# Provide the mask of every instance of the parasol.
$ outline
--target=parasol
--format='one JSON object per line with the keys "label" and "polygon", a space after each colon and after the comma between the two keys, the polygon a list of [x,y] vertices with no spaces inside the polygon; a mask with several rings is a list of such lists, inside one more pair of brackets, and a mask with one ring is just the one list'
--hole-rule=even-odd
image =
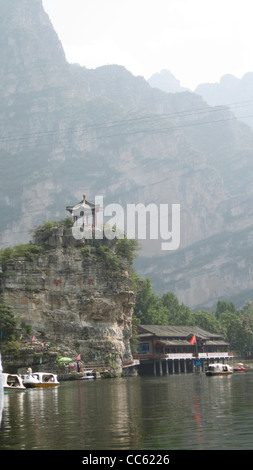
{"label": "parasol", "polygon": [[67,357],[62,357],[57,361],[60,362],[72,362],[73,360],[71,358]]}

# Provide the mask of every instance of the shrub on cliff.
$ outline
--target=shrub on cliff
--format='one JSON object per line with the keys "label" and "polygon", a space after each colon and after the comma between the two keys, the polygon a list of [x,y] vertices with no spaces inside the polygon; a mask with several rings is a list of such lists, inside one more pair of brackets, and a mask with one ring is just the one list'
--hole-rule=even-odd
{"label": "shrub on cliff", "polygon": [[5,341],[9,341],[14,339],[15,330],[17,325],[17,321],[15,313],[13,308],[8,305],[4,299],[3,296],[0,296],[0,334],[1,338],[5,343]]}
{"label": "shrub on cliff", "polygon": [[5,249],[0,252],[0,263],[3,269],[4,269],[9,262],[12,262],[20,258],[25,258],[30,261],[34,260],[37,255],[43,250],[43,247],[32,244],[21,244],[14,247],[9,247]]}
{"label": "shrub on cliff", "polygon": [[46,221],[35,229],[34,232],[35,235],[39,233],[40,233],[42,241],[47,242],[53,232],[53,229],[57,227],[70,228],[73,224],[73,219],[70,217],[66,217],[65,219],[58,221]]}
{"label": "shrub on cliff", "polygon": [[139,242],[135,239],[131,239],[123,238],[124,239],[119,239],[117,240],[116,251],[117,256],[125,258],[129,263],[130,264],[132,264],[137,255],[137,252],[140,248]]}
{"label": "shrub on cliff", "polygon": [[123,268],[122,263],[119,257],[115,254],[113,252],[110,248],[102,243],[97,242],[94,246],[84,246],[81,250],[82,253],[85,258],[92,258],[103,261],[103,262],[106,266],[108,270],[108,272],[119,272]]}
{"label": "shrub on cliff", "polygon": [[137,250],[139,250],[139,244],[137,240],[124,238],[125,239],[117,239],[116,241],[115,248],[110,248],[105,244],[101,241],[95,240],[92,245],[84,246],[81,250],[83,256],[88,258],[93,257],[103,260],[110,269],[115,271],[126,268],[126,264],[131,265],[134,259],[137,255]]}

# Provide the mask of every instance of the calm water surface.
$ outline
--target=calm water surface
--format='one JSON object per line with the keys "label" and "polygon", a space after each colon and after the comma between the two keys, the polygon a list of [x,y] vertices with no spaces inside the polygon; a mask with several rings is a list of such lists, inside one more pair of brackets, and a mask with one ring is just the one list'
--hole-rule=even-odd
{"label": "calm water surface", "polygon": [[167,377],[135,377],[90,381],[62,382],[57,389],[46,389],[28,390],[23,393],[4,395],[4,404],[2,422],[0,426],[0,449],[5,450],[13,449],[18,450],[145,450],[204,450],[253,449],[253,370],[245,373],[239,373],[226,377],[207,377],[203,374],[171,375]]}

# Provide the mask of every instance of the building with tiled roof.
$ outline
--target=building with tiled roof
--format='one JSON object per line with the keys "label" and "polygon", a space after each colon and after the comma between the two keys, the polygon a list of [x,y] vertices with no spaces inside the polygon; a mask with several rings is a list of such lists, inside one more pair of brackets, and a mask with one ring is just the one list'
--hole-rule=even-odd
{"label": "building with tiled roof", "polygon": [[233,356],[229,345],[220,334],[209,332],[197,326],[175,326],[145,325],[139,325],[137,329],[139,342],[137,358],[140,360],[140,372],[151,371],[155,374],[159,373],[160,375],[178,372],[191,372],[198,368],[202,369],[211,362],[226,361],[230,360]]}

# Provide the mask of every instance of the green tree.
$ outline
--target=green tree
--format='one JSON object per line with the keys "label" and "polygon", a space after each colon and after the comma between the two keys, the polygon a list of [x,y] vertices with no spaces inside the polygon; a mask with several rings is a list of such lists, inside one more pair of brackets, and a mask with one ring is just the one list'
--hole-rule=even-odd
{"label": "green tree", "polygon": [[17,325],[17,320],[15,314],[14,309],[8,305],[2,296],[0,296],[0,332],[1,336],[3,339],[3,341],[9,341],[14,339],[15,337],[15,329]]}
{"label": "green tree", "polygon": [[247,308],[246,308],[241,316],[241,318],[243,329],[244,334],[243,339],[243,355],[248,356],[252,356],[253,352],[253,305],[249,303]]}
{"label": "green tree", "polygon": [[253,301],[251,300],[247,300],[249,301],[246,301],[243,305],[240,310],[240,314],[241,313],[243,314],[249,307],[253,307]]}
{"label": "green tree", "polygon": [[244,343],[244,330],[241,316],[237,313],[232,312],[228,311],[224,311],[220,316],[220,321],[221,329],[226,341],[231,345],[232,350],[236,351],[242,354],[245,348]]}
{"label": "green tree", "polygon": [[117,256],[119,256],[127,259],[130,265],[131,264],[132,264],[134,260],[137,256],[137,251],[140,250],[140,246],[139,242],[135,239],[131,239],[123,238],[117,240],[116,251]]}
{"label": "green tree", "polygon": [[167,318],[161,300],[158,296],[155,295],[152,289],[151,283],[149,279],[145,279],[142,283],[142,288],[140,293],[137,297],[134,312],[135,316],[141,324],[150,324],[167,325]]}
{"label": "green tree", "polygon": [[138,352],[138,348],[139,340],[137,332],[138,322],[137,316],[133,315],[132,320],[132,335],[130,341],[131,351],[133,354]]}
{"label": "green tree", "polygon": [[166,311],[167,319],[166,324],[177,325],[193,325],[194,321],[193,315],[190,309],[182,303],[180,304],[176,296],[172,293],[168,292],[162,296],[161,300],[162,304]]}
{"label": "green tree", "polygon": [[155,294],[152,289],[151,283],[149,279],[144,279],[141,293],[137,297],[135,308],[135,316],[139,319],[141,324],[172,325],[190,325],[194,324],[194,318],[190,309],[182,303],[181,305],[174,294],[169,292],[160,297]]}
{"label": "green tree", "polygon": [[207,331],[214,333],[220,333],[221,329],[219,322],[215,316],[213,312],[206,311],[202,310],[198,310],[193,316],[194,316],[194,323],[195,325],[200,327]]}
{"label": "green tree", "polygon": [[217,303],[215,315],[218,320],[220,319],[221,314],[225,312],[229,312],[236,313],[237,311],[233,302],[228,302],[221,300],[220,299]]}

